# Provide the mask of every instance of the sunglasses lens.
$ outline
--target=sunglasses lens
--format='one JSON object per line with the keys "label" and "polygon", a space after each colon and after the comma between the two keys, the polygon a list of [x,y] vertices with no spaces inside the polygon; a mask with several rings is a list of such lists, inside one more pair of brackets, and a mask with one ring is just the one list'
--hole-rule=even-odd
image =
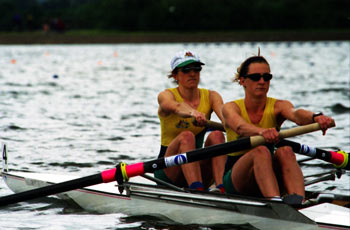
{"label": "sunglasses lens", "polygon": [[248,78],[254,81],[259,81],[261,77],[261,75],[259,74],[251,74],[246,76],[248,77]]}
{"label": "sunglasses lens", "polygon": [[263,78],[265,82],[270,81],[272,78],[272,74],[266,73],[264,75],[263,73]]}
{"label": "sunglasses lens", "polygon": [[245,76],[253,81],[259,81],[261,78],[262,76],[265,82],[266,82],[272,79],[272,74],[266,73],[262,74],[256,73],[254,74],[250,74]]}
{"label": "sunglasses lens", "polygon": [[202,67],[184,67],[186,68],[182,68],[181,71],[184,73],[189,73],[192,69],[194,72],[198,72],[197,73],[201,71],[202,69]]}

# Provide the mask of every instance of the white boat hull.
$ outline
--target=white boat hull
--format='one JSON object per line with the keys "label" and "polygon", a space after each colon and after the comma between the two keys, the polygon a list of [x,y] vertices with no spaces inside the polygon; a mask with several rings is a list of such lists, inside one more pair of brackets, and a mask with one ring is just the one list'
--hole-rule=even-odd
{"label": "white boat hull", "polygon": [[[277,205],[271,213],[265,216],[264,212],[270,212],[265,203],[257,201],[237,198],[230,198],[228,199],[209,194],[194,194],[174,191],[157,187],[131,186],[129,191],[125,191],[120,195],[116,183],[108,183],[96,185],[59,194],[56,195],[62,199],[73,201],[87,211],[102,213],[123,213],[130,216],[135,216],[150,215],[168,219],[175,222],[187,225],[192,224],[208,225],[223,224],[244,225],[249,224],[259,229],[274,230],[285,229],[286,225],[290,229],[318,229],[318,226],[312,221],[316,221],[320,224],[332,224],[328,221],[324,221],[317,219],[321,216],[315,214],[319,209],[315,208],[299,212],[284,204],[268,204],[271,205]],[[8,173],[4,172],[3,177],[6,183],[11,190],[17,193],[78,178],[70,176],[16,172]],[[141,177],[131,178],[131,182],[147,184],[156,184]],[[222,207],[218,208],[217,203],[218,198],[223,203],[229,203],[228,208]],[[338,211],[345,215],[350,212],[346,207]],[[343,220],[340,226],[350,226],[350,221]],[[285,213],[292,216],[282,219],[277,215]]]}

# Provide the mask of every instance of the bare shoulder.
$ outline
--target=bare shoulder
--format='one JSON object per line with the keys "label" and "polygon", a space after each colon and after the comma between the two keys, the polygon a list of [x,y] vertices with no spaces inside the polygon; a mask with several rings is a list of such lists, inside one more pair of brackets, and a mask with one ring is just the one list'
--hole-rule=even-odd
{"label": "bare shoulder", "polygon": [[158,105],[159,103],[158,114],[161,116],[166,116],[174,112],[174,105],[176,102],[175,97],[171,91],[167,89],[165,89],[165,90],[159,93],[158,96]]}
{"label": "bare shoulder", "polygon": [[275,110],[278,111],[282,111],[286,109],[290,109],[295,107],[293,105],[290,101],[286,100],[277,99],[275,105]]}
{"label": "bare shoulder", "polygon": [[240,109],[238,105],[232,101],[230,102],[228,102],[224,104],[222,109],[223,111],[223,113],[236,113],[240,114]]}
{"label": "bare shoulder", "polygon": [[158,94],[158,100],[163,99],[171,99],[175,98],[173,94],[169,89],[166,89],[162,91]]}
{"label": "bare shoulder", "polygon": [[158,103],[161,108],[167,110],[166,107],[168,107],[169,103],[173,103],[171,102],[175,101],[175,97],[173,93],[169,90],[167,89],[163,91],[158,94]]}
{"label": "bare shoulder", "polygon": [[293,120],[295,110],[293,105],[290,101],[286,100],[277,100],[275,104],[275,113],[277,120],[280,126],[286,119],[290,120]]}
{"label": "bare shoulder", "polygon": [[212,98],[222,98],[220,94],[217,92],[213,90],[208,90],[209,92],[209,97]]}
{"label": "bare shoulder", "polygon": [[214,90],[209,90],[208,88],[209,94],[215,95],[213,94],[219,95],[219,93]]}

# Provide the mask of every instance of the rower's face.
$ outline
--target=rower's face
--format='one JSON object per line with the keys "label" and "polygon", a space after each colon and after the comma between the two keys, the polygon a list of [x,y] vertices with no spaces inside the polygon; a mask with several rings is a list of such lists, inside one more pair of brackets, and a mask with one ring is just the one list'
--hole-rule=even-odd
{"label": "rower's face", "polygon": [[201,66],[195,63],[187,65],[184,67],[179,68],[178,72],[175,76],[175,80],[177,80],[178,84],[186,87],[191,88],[198,87],[200,76]]}
{"label": "rower's face", "polygon": [[[266,82],[262,76],[257,82],[253,80],[248,77],[241,77],[240,80],[241,85],[244,87],[247,93],[252,94],[256,96],[260,96],[267,95],[268,89],[269,91],[270,80],[267,81]],[[268,65],[265,63],[253,63],[249,65],[247,75],[254,74],[261,74],[261,76],[266,73],[270,73],[270,69]]]}

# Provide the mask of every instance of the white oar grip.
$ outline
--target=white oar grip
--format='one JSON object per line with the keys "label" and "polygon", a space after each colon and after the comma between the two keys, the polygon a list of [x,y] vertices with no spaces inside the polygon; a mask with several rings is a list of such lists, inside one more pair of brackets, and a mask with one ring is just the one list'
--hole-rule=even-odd
{"label": "white oar grip", "polygon": [[286,138],[295,136],[303,134],[312,132],[317,131],[321,129],[319,124],[317,123],[312,123],[312,124],[301,126],[285,130],[281,130],[279,133],[279,137],[282,138]]}
{"label": "white oar grip", "polygon": [[[301,126],[284,130],[283,130],[279,132],[279,136],[281,139],[291,137],[316,131],[321,130],[321,128],[319,124],[317,123],[312,123],[312,124]],[[251,136],[250,139],[252,148],[265,143],[265,138],[264,140],[263,136]],[[334,124],[331,126],[333,127],[336,125]]]}
{"label": "white oar grip", "polygon": [[[286,130],[280,131],[280,138],[286,138],[298,135],[312,132],[316,131],[321,130],[319,123],[312,123],[312,124],[301,126],[293,128]],[[333,127],[335,126],[334,122],[331,127]]]}
{"label": "white oar grip", "polygon": [[265,144],[265,140],[263,136],[251,136],[250,139],[251,147],[253,148],[260,145]]}

